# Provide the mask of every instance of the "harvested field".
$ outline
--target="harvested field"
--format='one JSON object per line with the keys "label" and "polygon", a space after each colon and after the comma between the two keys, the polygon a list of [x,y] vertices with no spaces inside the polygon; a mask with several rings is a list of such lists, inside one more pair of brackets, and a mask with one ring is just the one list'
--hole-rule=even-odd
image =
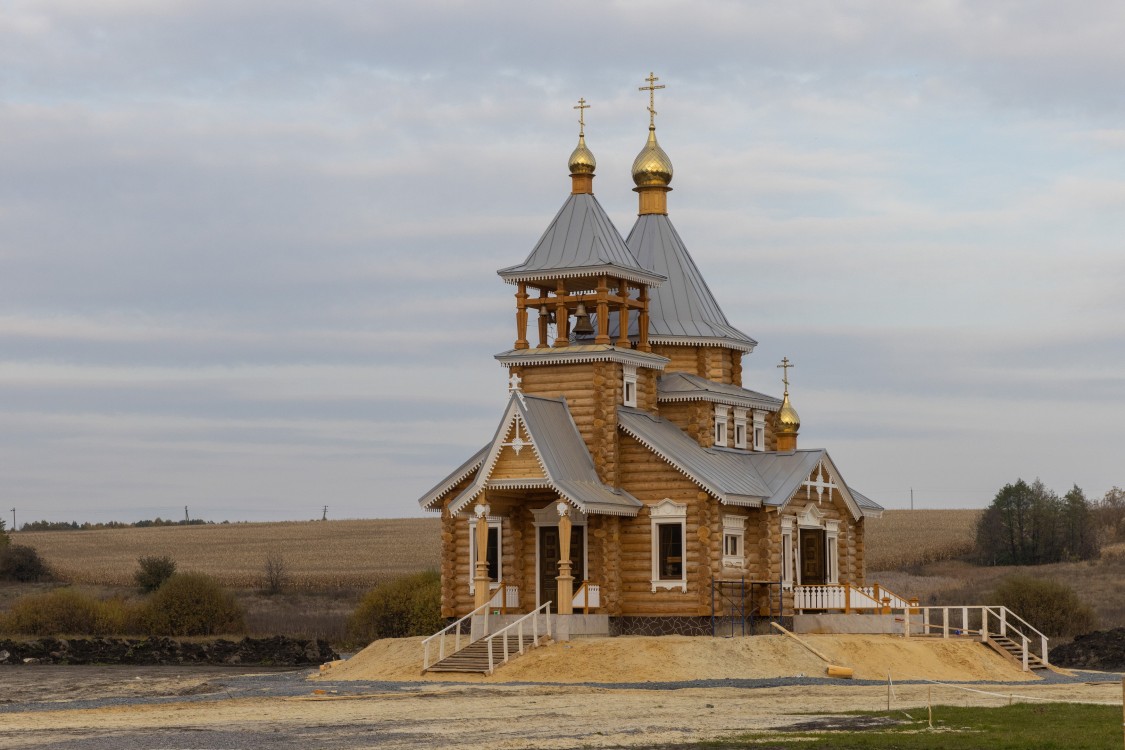
{"label": "harvested field", "polygon": [[[558,683],[675,681],[721,679],[750,679],[803,676],[824,677],[827,664],[791,638],[779,635],[729,639],[676,636],[648,637],[584,638],[531,650],[491,676],[435,673],[421,674],[422,638],[378,640],[348,660],[326,670],[321,678],[331,680],[470,682],[554,682]],[[894,679],[1036,681],[990,649],[971,639],[928,639],[873,635],[802,635],[803,639],[838,665],[852,667],[856,679],[886,680],[888,669]],[[607,676],[606,664],[613,664],[612,676]]]}
{"label": "harvested field", "polygon": [[204,572],[230,587],[247,588],[261,586],[266,557],[271,553],[280,554],[285,564],[290,589],[311,590],[367,588],[393,577],[438,567],[440,526],[437,519],[358,520],[312,522],[246,523],[73,531],[21,532],[14,535],[15,542],[35,547],[62,580],[72,583],[114,586],[131,585],[139,556],[168,555],[175,559],[179,570]]}
{"label": "harvested field", "polygon": [[887,510],[881,518],[866,519],[865,539],[867,555],[866,565],[868,571],[899,570],[967,556],[973,550],[977,523],[982,511],[978,509],[958,509],[954,510]]}

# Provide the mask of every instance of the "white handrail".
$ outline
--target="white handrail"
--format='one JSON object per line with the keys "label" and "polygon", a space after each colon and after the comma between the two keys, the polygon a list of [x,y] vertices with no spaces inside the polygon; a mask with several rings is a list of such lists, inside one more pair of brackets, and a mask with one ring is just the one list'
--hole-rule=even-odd
{"label": "white handrail", "polygon": [[[1031,651],[1030,644],[1034,639],[1012,624],[1013,620],[1017,621],[1038,638],[1040,651],[1038,658],[1044,665],[1049,665],[1048,637],[1014,612],[1002,605],[975,605],[954,607],[917,607],[906,611],[922,612],[924,632],[928,633],[932,630],[940,630],[943,638],[948,638],[952,629],[961,634],[980,636],[980,641],[985,642],[994,635],[998,637],[1009,637],[1021,644],[1021,660],[1024,671],[1028,671],[1028,664]],[[969,628],[969,611],[979,611],[981,619],[980,630]],[[952,625],[951,613],[960,613],[960,627]],[[934,612],[941,612],[941,625],[935,625],[931,615]]]}
{"label": "white handrail", "polygon": [[488,674],[492,674],[497,665],[494,658],[493,641],[498,637],[502,636],[503,648],[503,658],[498,664],[504,664],[509,660],[510,654],[508,644],[508,631],[515,629],[518,641],[518,652],[521,656],[524,652],[524,622],[530,618],[533,637],[532,642],[532,647],[537,647],[539,638],[538,617],[541,612],[546,615],[546,634],[549,639],[551,633],[550,600],[544,604],[494,633],[486,637],[488,660]]}
{"label": "white handrail", "polygon": [[[432,664],[445,659],[445,638],[449,631],[455,629],[455,635],[454,653],[460,650],[461,625],[473,617],[487,612],[492,605],[490,600],[455,622],[447,626],[437,633],[426,638],[423,642],[424,658],[423,671],[427,670]],[[429,657],[430,642],[435,638],[439,639],[439,650],[438,659],[434,662],[430,662]],[[471,637],[471,622],[469,636]]]}

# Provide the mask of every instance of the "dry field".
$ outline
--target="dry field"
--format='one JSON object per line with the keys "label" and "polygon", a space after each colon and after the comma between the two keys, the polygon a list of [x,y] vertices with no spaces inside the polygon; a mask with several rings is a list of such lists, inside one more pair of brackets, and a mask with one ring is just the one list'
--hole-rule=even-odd
{"label": "dry field", "polygon": [[974,545],[976,525],[982,511],[977,509],[953,510],[887,510],[882,518],[865,520],[866,532],[867,569],[871,571],[898,570],[913,568],[935,562],[960,558],[971,552]]}
{"label": "dry field", "polygon": [[13,535],[13,542],[35,547],[61,579],[71,583],[102,585],[131,585],[139,556],[169,555],[177,562],[178,570],[204,572],[235,588],[260,587],[267,555],[278,554],[284,559],[290,589],[306,591],[367,588],[400,575],[438,567],[440,530],[438,518],[229,524],[75,531],[20,532]]}

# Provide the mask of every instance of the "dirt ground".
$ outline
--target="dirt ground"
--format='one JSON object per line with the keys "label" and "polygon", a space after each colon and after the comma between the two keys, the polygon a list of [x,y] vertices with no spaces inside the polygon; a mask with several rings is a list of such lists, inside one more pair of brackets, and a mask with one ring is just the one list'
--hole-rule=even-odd
{"label": "dirt ground", "polygon": [[[650,637],[584,638],[534,649],[489,676],[421,673],[422,638],[380,640],[324,673],[325,680],[418,680],[452,682],[574,682],[613,683],[723,679],[750,679],[803,676],[824,677],[827,663],[793,639],[781,634],[748,638]],[[1023,681],[1035,679],[996,653],[971,639],[905,638],[889,636],[857,635],[804,635],[800,638],[837,665],[853,668],[855,679],[894,680],[924,679],[962,681],[971,680]]]}
{"label": "dirt ground", "polygon": [[[355,695],[313,693],[322,682],[299,683],[300,694],[243,698],[178,699],[168,703],[114,705],[85,710],[24,711],[0,714],[0,747],[45,750],[106,750],[122,748],[224,748],[333,749],[441,747],[468,750],[524,748],[647,747],[692,743],[749,731],[779,730],[808,722],[820,714],[854,710],[878,710],[886,708],[887,688],[847,683],[755,689],[719,688],[669,690],[599,689],[562,685],[543,686],[430,684],[412,690],[375,689]],[[1121,699],[1120,681],[1101,684],[1048,685],[1028,683],[980,687],[1001,695],[991,696],[958,689],[913,684],[894,687],[893,708],[909,711],[925,705],[929,688],[937,705],[1005,705],[1013,695],[1102,703]],[[54,668],[8,668],[0,677],[32,680]],[[212,673],[176,684],[176,689],[206,692],[215,679]]]}

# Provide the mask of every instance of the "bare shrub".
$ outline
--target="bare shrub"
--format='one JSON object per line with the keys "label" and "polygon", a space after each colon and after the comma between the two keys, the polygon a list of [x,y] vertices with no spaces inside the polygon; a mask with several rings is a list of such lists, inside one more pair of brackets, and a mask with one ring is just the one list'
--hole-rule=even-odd
{"label": "bare shrub", "polygon": [[141,591],[148,593],[156,590],[176,572],[176,563],[170,556],[165,555],[161,556],[144,556],[138,559],[138,569],[134,576],[134,581]]}
{"label": "bare shrub", "polygon": [[280,551],[272,550],[266,554],[263,571],[262,589],[264,593],[274,595],[282,593],[289,583],[288,569],[285,558]]}

